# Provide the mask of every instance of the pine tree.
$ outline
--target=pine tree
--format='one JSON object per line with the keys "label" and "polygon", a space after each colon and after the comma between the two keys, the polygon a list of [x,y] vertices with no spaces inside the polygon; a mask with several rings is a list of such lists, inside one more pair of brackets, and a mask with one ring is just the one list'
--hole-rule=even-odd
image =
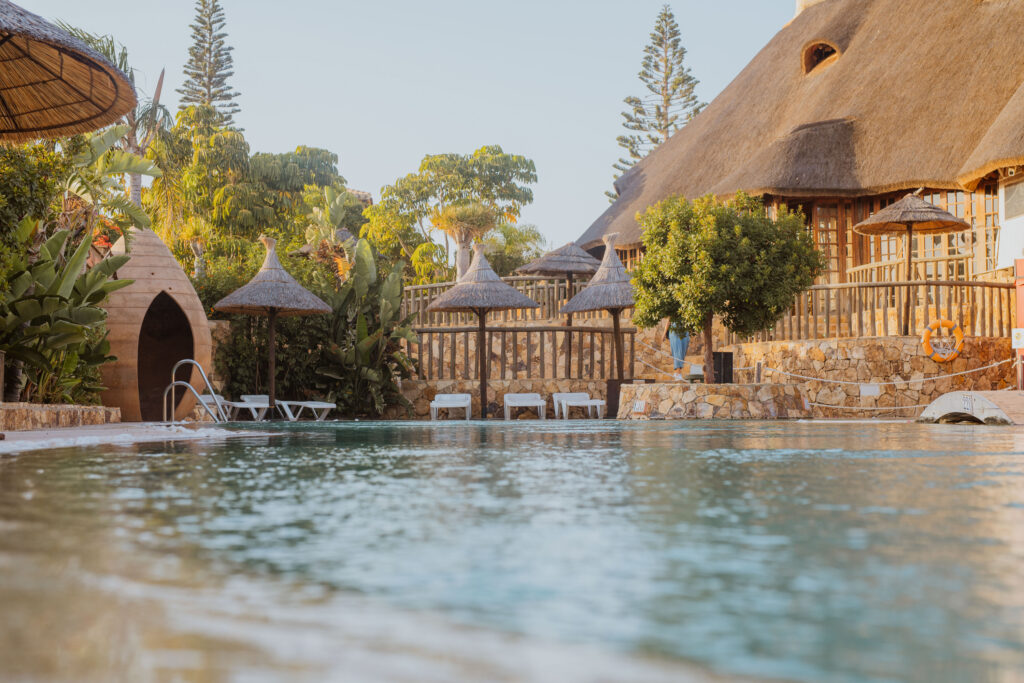
{"label": "pine tree", "polygon": [[[696,96],[695,89],[699,82],[684,63],[686,50],[681,43],[679,27],[669,5],[665,4],[659,13],[648,43],[645,47],[639,78],[647,92],[641,97],[630,96],[623,100],[630,109],[622,113],[623,125],[630,133],[618,137],[617,142],[629,154],[613,165],[617,172],[614,177],[619,177],[692,119],[705,105]],[[614,200],[616,195],[607,191],[608,197]]]}
{"label": "pine tree", "polygon": [[232,47],[225,45],[227,34],[223,32],[226,22],[220,0],[196,0],[196,19],[191,25],[193,44],[189,49],[189,59],[184,69],[186,80],[182,88],[177,90],[181,95],[180,109],[195,104],[212,105],[220,113],[222,125],[229,126],[233,125],[233,116],[241,110],[234,99],[240,94],[231,89],[226,80],[234,74],[233,69]]}

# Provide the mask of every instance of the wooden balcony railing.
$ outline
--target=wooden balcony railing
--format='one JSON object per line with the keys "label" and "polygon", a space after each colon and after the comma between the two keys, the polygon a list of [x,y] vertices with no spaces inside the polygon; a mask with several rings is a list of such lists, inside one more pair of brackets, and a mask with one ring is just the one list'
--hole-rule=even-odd
{"label": "wooden balcony railing", "polygon": [[[502,278],[505,282],[518,289],[530,298],[540,304],[539,308],[496,312],[488,314],[488,321],[497,323],[519,321],[540,321],[565,319],[559,313],[560,308],[573,296],[586,286],[587,280],[574,280],[572,291],[567,293],[567,282],[563,279],[559,280],[541,277],[517,276]],[[430,302],[452,287],[453,282],[424,285],[409,286],[404,289],[403,306],[403,315],[415,315],[413,324],[417,326],[460,325],[474,325],[477,319],[473,313],[448,313],[430,312],[426,310]],[[608,317],[603,311],[573,315],[575,319],[591,319]]]}
{"label": "wooden balcony railing", "polygon": [[[969,254],[914,259],[912,265],[915,274],[913,279],[925,281],[956,281],[972,279],[972,271],[973,257]],[[889,283],[906,280],[906,259],[900,258],[893,260],[883,261],[847,268],[846,275],[849,283]]]}
{"label": "wooden balcony railing", "polygon": [[[486,330],[486,352],[491,360],[489,379],[610,379],[615,377],[613,336],[611,329],[592,327],[535,326],[531,327],[493,327]],[[452,379],[478,379],[477,347],[477,329],[476,325],[461,327],[426,327],[414,329],[420,343],[407,345],[407,352],[418,364],[417,378],[429,380]],[[635,339],[636,329],[622,328],[626,379],[634,378]]]}
{"label": "wooden balcony railing", "polygon": [[946,319],[959,322],[967,335],[978,336],[1009,337],[1012,331],[1015,309],[1014,285],[1007,283],[950,280],[946,281],[909,281],[885,283],[851,283],[814,286],[799,296],[791,309],[773,329],[744,340],[732,334],[728,342],[804,340],[809,339],[901,335],[903,327],[906,296],[910,296],[909,321],[910,334],[916,335],[935,319]]}

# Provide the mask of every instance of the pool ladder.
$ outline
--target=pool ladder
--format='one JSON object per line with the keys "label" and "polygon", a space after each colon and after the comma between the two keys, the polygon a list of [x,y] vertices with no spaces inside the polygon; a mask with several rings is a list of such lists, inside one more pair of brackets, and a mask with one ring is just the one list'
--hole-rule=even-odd
{"label": "pool ladder", "polygon": [[[173,422],[175,402],[175,389],[179,387],[186,389],[191,392],[215,423],[226,422],[230,421],[226,410],[217,396],[202,366],[193,359],[183,359],[174,365],[171,375],[171,382],[165,390],[163,398],[163,422]],[[186,365],[191,365],[198,369],[201,378],[209,395],[213,397],[213,402],[216,409],[216,414],[190,383],[176,379],[178,369]],[[170,413],[168,410],[169,406],[168,401],[170,395]]]}

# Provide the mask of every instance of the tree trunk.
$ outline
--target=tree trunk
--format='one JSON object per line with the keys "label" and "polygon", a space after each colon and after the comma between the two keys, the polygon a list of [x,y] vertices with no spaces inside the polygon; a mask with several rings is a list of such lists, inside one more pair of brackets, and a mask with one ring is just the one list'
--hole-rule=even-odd
{"label": "tree trunk", "polygon": [[462,277],[469,268],[471,264],[472,252],[472,239],[468,236],[460,236],[457,242],[456,269],[457,279],[461,279]]}
{"label": "tree trunk", "polygon": [[129,196],[131,201],[138,206],[141,207],[141,200],[142,178],[141,174],[135,173],[129,174],[130,190],[130,194]]}
{"label": "tree trunk", "polygon": [[705,384],[715,384],[713,361],[713,351],[712,347],[713,341],[713,314],[708,313],[705,318],[703,327],[704,347],[704,380]]}

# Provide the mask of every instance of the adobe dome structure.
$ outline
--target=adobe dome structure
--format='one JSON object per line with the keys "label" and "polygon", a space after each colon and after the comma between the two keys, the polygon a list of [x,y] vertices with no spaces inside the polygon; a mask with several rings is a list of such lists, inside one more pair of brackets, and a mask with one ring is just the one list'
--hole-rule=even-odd
{"label": "adobe dome structure", "polygon": [[[102,366],[101,372],[106,390],[102,396],[103,405],[120,407],[123,422],[163,420],[163,394],[171,379],[171,371],[175,363],[186,358],[195,359],[209,375],[212,369],[212,341],[205,312],[196,292],[187,276],[162,240],[151,230],[133,230],[129,262],[117,272],[117,278],[135,280],[134,284],[113,293],[106,306],[111,353],[118,361]],[[182,419],[192,411],[196,401],[190,392],[178,390],[174,419]],[[198,372],[194,367],[190,375],[182,368],[177,379],[190,381],[201,393],[202,383]],[[112,247],[113,254],[126,253],[123,236]]]}

